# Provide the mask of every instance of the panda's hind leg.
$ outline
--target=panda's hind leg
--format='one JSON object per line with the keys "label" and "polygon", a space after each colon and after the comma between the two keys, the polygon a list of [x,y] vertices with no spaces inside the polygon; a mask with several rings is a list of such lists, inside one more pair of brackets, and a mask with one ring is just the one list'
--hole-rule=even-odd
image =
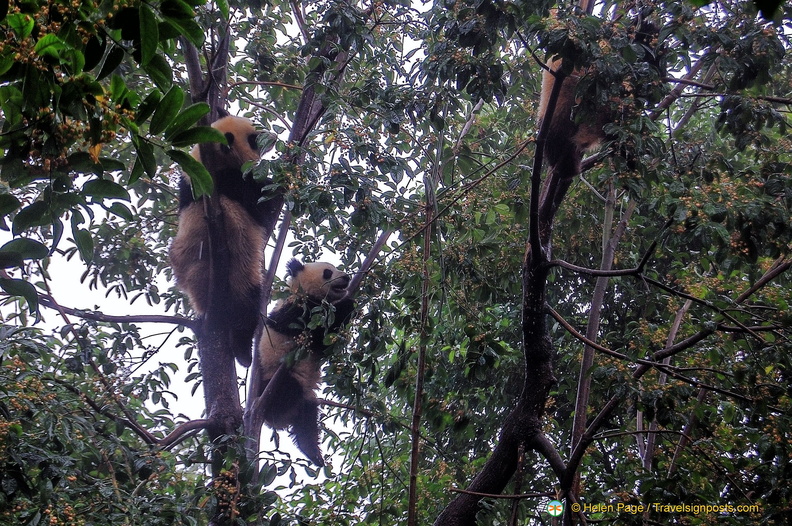
{"label": "panda's hind leg", "polygon": [[316,465],[320,467],[324,466],[325,462],[319,444],[319,419],[318,400],[313,397],[300,400],[294,420],[292,424],[291,431],[294,442],[303,454]]}
{"label": "panda's hind leg", "polygon": [[289,427],[293,422],[298,411],[297,404],[305,398],[304,390],[296,378],[292,375],[290,370],[285,364],[281,364],[266,385],[261,396],[261,414],[265,423],[274,429],[283,429]]}
{"label": "panda's hind leg", "polygon": [[261,410],[263,418],[266,424],[275,429],[283,429],[288,427],[295,443],[302,453],[317,466],[324,466],[324,459],[319,445],[318,402],[312,391],[306,391],[292,372],[285,364],[281,364],[264,389],[261,399]]}
{"label": "panda's hind leg", "polygon": [[258,314],[261,295],[261,291],[260,287],[251,287],[245,295],[241,298],[237,298],[240,307],[236,311],[236,319],[228,319],[228,325],[230,329],[230,344],[237,360],[242,367],[249,367],[252,362],[252,346],[255,338],[255,334],[260,322],[260,317]]}

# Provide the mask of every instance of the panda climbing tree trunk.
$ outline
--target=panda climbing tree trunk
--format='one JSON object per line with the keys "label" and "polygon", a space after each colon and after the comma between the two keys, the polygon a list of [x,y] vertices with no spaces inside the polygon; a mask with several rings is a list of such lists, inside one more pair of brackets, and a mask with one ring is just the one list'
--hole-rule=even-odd
{"label": "panda climbing tree trunk", "polygon": [[[212,486],[217,492],[217,504],[208,523],[212,526],[220,526],[234,523],[239,516],[237,509],[245,489],[240,482],[239,471],[245,458],[243,447],[248,446],[253,463],[257,455],[261,422],[248,407],[244,417],[239,395],[238,380],[233,349],[222,315],[209,307],[196,330],[203,383],[208,436],[215,445],[212,458]],[[223,27],[218,33],[215,41],[205,44],[206,68],[210,71],[204,72],[199,51],[183,38],[192,101],[209,103],[210,111],[202,124],[209,124],[225,113],[224,103],[227,99],[227,75],[229,55],[228,27]],[[284,160],[298,166],[303,160],[300,150],[326,109],[315,89],[316,83],[340,82],[348,56],[345,52],[335,52],[336,47],[330,41],[316,53],[320,63],[307,77],[289,137],[289,143],[297,146],[296,150],[285,153]],[[210,240],[208,249],[211,269],[227,267],[229,249],[223,227],[223,217],[218,206],[213,206],[210,198],[207,203],[205,213]],[[263,215],[262,234],[266,240],[270,237],[281,214],[284,201],[282,192],[274,191],[267,203],[267,210]],[[210,271],[209,284],[209,302],[228,292],[227,278],[222,273]],[[256,378],[258,361],[254,359],[250,377]],[[271,281],[262,284],[267,296],[271,285]],[[242,437],[256,437],[245,443]],[[233,447],[239,448],[235,455],[229,450]],[[312,57],[306,57],[306,63],[311,62]],[[202,161],[211,163],[211,158]]]}
{"label": "panda climbing tree trunk", "polygon": [[[319,51],[319,56],[330,60],[321,62],[308,75],[291,129],[288,143],[296,146],[295,150],[286,154],[286,160],[295,165],[300,165],[304,159],[301,147],[324,113],[326,108],[316,92],[316,86],[322,79],[327,71],[333,71],[333,83],[339,83],[342,79],[344,68],[349,58],[348,52],[334,52],[335,46],[330,41]],[[264,420],[259,402],[263,389],[262,380],[263,374],[259,359],[254,359],[250,371],[250,382],[248,390],[248,406],[245,410],[244,421],[245,434],[247,438],[246,447],[249,462],[256,463],[260,444],[260,435]],[[291,217],[289,211],[284,211],[280,233],[262,287],[262,304],[260,310],[262,317],[266,315],[275,274],[274,271],[283,248]],[[283,202],[281,197],[277,213],[271,219],[271,228],[267,231],[271,234],[280,215]],[[327,66],[328,61],[332,66]]]}

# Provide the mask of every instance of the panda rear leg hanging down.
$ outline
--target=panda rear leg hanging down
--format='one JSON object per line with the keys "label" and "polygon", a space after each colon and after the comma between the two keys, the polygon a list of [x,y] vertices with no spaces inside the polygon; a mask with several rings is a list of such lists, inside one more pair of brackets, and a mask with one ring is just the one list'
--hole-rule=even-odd
{"label": "panda rear leg hanging down", "polygon": [[297,379],[291,373],[286,365],[282,363],[267,385],[262,396],[261,410],[264,421],[276,428],[290,428],[290,433],[296,445],[311,462],[320,467],[324,465],[324,459],[319,444],[319,403],[313,391],[306,391]]}

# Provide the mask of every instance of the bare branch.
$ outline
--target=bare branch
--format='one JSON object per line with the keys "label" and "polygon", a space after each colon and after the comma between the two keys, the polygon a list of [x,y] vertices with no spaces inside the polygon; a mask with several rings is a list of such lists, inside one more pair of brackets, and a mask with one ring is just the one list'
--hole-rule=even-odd
{"label": "bare branch", "polygon": [[178,426],[170,433],[162,439],[157,440],[156,444],[164,449],[172,447],[187,437],[190,432],[197,430],[202,430],[208,428],[211,424],[210,420],[202,419],[192,420],[183,423]]}
{"label": "bare branch", "polygon": [[376,261],[380,252],[392,233],[392,230],[387,230],[382,232],[380,236],[372,247],[361,265],[360,269],[356,272],[347,288],[347,295],[351,296],[355,294],[367,273],[369,272]]}
{"label": "bare branch", "polygon": [[566,472],[567,468],[566,464],[555,447],[550,441],[544,433],[539,433],[534,438],[532,444],[535,450],[543,456],[549,463],[554,472],[559,479],[560,480]]}
{"label": "bare branch", "polygon": [[572,336],[591,348],[604,354],[618,359],[633,363],[645,365],[649,367],[658,367],[662,365],[661,363],[639,358],[633,358],[603,346],[595,341],[587,337],[578,331],[555,310],[548,306],[547,311],[551,316],[569,332]]}
{"label": "bare branch", "polygon": [[246,80],[244,81],[239,81],[229,84],[229,89],[232,89],[236,87],[248,85],[261,86],[271,86],[297,90],[303,90],[303,87],[296,85],[273,81],[254,81]]}
{"label": "bare branch", "polygon": [[[58,378],[52,378],[51,381],[57,383],[79,397],[98,414],[105,416],[115,422],[119,422],[127,426],[136,434],[148,444],[154,445],[158,442],[157,438],[149,432],[128,415],[127,418],[120,417],[107,410],[108,404],[98,402],[93,399],[76,387]],[[116,400],[116,403],[120,405],[120,401]]]}
{"label": "bare branch", "polygon": [[186,327],[194,330],[196,326],[195,320],[179,316],[155,315],[108,315],[100,312],[71,308],[60,305],[49,295],[41,295],[39,298],[40,304],[46,307],[87,320],[111,323],[164,323],[177,325]]}

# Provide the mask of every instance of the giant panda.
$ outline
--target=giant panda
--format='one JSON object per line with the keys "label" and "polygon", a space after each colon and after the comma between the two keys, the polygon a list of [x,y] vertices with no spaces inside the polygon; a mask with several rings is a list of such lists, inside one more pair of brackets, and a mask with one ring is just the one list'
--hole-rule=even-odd
{"label": "giant panda", "polygon": [[[273,429],[289,429],[297,447],[317,466],[325,465],[319,445],[318,402],[315,391],[321,380],[321,360],[326,349],[325,336],[343,329],[350,319],[354,309],[354,303],[347,293],[350,277],[329,263],[320,262],[304,263],[292,258],[287,265],[290,295],[277,303],[266,319],[258,339],[258,356],[261,364],[263,392],[261,399],[261,412],[264,422]],[[309,328],[309,322],[320,311],[326,312],[325,322],[314,328]]]}
{"label": "giant panda", "polygon": [[[596,148],[605,140],[609,138],[603,128],[616,119],[609,107],[603,107],[584,121],[576,123],[572,116],[573,108],[580,103],[575,93],[582,76],[597,74],[593,68],[574,69],[562,82],[546,139],[544,152],[549,172],[558,175],[562,181],[568,183],[581,173],[581,162],[586,151]],[[658,78],[665,75],[664,47],[657,44],[656,39],[659,32],[656,25],[652,22],[639,17],[634,40],[644,51],[643,60],[658,72]],[[546,117],[549,102],[556,80],[554,73],[561,70],[562,59],[548,61],[547,68],[543,70],[538,116],[540,126]]]}
{"label": "giant panda", "polygon": [[[217,214],[227,250],[222,261],[214,262],[215,267],[210,274],[209,231],[205,206],[206,196],[194,200],[189,177],[183,173],[179,186],[179,219],[178,232],[170,247],[169,256],[177,284],[187,295],[193,309],[198,317],[203,317],[211,309],[216,322],[229,329],[227,343],[233,348],[237,360],[244,368],[251,364],[251,351],[254,334],[261,317],[259,313],[262,281],[262,264],[265,239],[263,228],[265,203],[260,203],[263,185],[244,175],[241,169],[245,163],[258,161],[261,156],[256,142],[259,133],[248,119],[232,116],[224,116],[211,125],[225,136],[227,144],[207,143],[193,149],[191,155],[203,163],[214,180],[214,198],[211,203],[220,209]],[[212,288],[208,281],[210,275],[224,281]],[[223,293],[218,297],[208,299],[210,289]]]}
{"label": "giant panda", "polygon": [[[544,153],[550,172],[558,172],[565,178],[571,179],[581,173],[581,161],[585,152],[600,145],[606,136],[602,127],[609,122],[610,116],[604,110],[587,122],[575,123],[572,117],[573,108],[577,104],[575,92],[583,71],[575,70],[564,79],[559,92],[546,139]],[[548,65],[548,70],[543,70],[541,91],[538,114],[540,125],[547,116],[547,108],[555,82],[554,72],[560,69],[562,60],[553,60]]]}

